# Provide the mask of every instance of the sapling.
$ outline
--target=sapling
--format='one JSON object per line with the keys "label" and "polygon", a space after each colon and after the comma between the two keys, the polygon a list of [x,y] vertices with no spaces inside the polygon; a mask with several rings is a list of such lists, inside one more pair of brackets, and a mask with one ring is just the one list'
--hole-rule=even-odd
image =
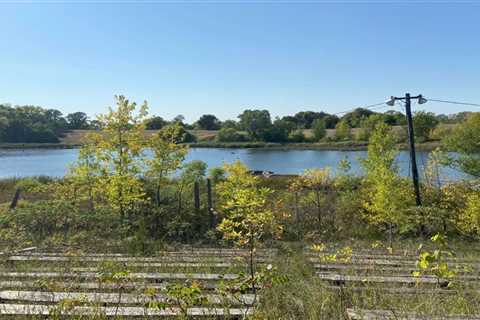
{"label": "sapling", "polygon": [[264,187],[259,187],[258,182],[258,178],[250,174],[245,166],[238,161],[235,163],[224,167],[227,175],[224,181],[217,185],[217,193],[221,201],[220,209],[223,219],[217,228],[223,235],[224,239],[233,241],[236,246],[248,249],[248,266],[249,274],[247,282],[256,300],[257,292],[257,286],[259,279],[255,267],[255,263],[256,251],[261,240],[269,236],[275,237],[280,236],[282,229],[268,205],[267,200],[272,191]]}

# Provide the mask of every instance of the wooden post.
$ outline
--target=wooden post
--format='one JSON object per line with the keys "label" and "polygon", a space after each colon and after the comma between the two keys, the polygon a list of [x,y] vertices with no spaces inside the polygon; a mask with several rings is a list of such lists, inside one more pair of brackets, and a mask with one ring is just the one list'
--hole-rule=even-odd
{"label": "wooden post", "polygon": [[15,209],[17,205],[19,198],[20,198],[21,190],[20,188],[17,188],[14,196],[10,205],[10,209]]}
{"label": "wooden post", "polygon": [[200,208],[200,197],[199,182],[197,181],[195,181],[194,186],[194,200],[195,210],[199,210]]}
{"label": "wooden post", "polygon": [[211,179],[207,178],[207,199],[208,211],[210,215],[210,223],[212,227],[215,225],[215,218],[213,210],[213,203],[212,190],[212,186]]}

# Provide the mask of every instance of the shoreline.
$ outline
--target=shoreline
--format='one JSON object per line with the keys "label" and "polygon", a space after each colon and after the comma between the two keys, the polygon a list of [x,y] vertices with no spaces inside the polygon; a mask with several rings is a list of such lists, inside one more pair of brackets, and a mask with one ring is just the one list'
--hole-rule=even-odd
{"label": "shoreline", "polygon": [[[226,143],[208,142],[186,143],[191,148],[207,148],[230,149],[259,149],[282,150],[313,150],[336,151],[366,151],[368,147],[368,142],[344,141],[346,142],[300,143],[279,143],[257,142],[242,142],[238,143],[234,142]],[[0,150],[16,150],[39,149],[73,149],[80,148],[82,144],[50,143],[6,143],[4,144],[0,144]],[[424,151],[430,151],[440,146],[440,142],[436,141],[431,142],[421,143],[416,144],[417,150]],[[408,150],[408,144],[402,143],[397,145],[400,150]]]}

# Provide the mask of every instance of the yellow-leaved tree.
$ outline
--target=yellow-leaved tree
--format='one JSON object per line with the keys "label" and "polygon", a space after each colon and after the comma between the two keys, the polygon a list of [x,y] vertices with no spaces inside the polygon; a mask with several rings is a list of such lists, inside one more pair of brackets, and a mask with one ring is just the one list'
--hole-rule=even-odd
{"label": "yellow-leaved tree", "polygon": [[247,167],[238,161],[233,164],[226,164],[224,167],[226,174],[225,180],[217,185],[217,194],[220,200],[219,207],[223,218],[217,228],[223,235],[224,239],[233,241],[238,247],[247,248],[249,251],[249,262],[250,282],[252,291],[256,293],[255,253],[260,241],[267,237],[277,237],[281,235],[282,229],[269,206],[267,200],[272,191],[264,187],[259,187],[258,178],[250,174]]}
{"label": "yellow-leaved tree", "polygon": [[184,145],[180,144],[182,137],[182,127],[177,123],[166,126],[151,138],[150,143],[150,147],[153,153],[153,157],[146,160],[148,168],[147,175],[153,183],[155,188],[155,201],[157,206],[160,206],[161,201],[160,194],[162,186],[168,183],[168,179],[171,174],[180,168],[189,149]]}
{"label": "yellow-leaved tree", "polygon": [[401,232],[410,230],[413,226],[409,222],[409,217],[407,213],[412,204],[412,198],[411,193],[404,180],[398,174],[398,167],[395,162],[396,157],[398,152],[396,147],[395,138],[390,129],[386,124],[381,123],[377,125],[370,138],[367,157],[361,160],[362,165],[365,171],[366,195],[366,200],[364,204],[366,211],[366,217],[369,222],[375,225],[384,226],[388,228],[389,232],[390,246],[391,244],[393,227],[399,227]]}
{"label": "yellow-leaved tree", "polygon": [[124,222],[126,215],[134,213],[145,200],[145,194],[141,179],[144,173],[146,160],[145,149],[148,145],[144,132],[144,124],[147,113],[147,103],[142,104],[138,110],[136,104],[121,96],[115,96],[116,102],[116,108],[110,108],[106,114],[98,116],[98,120],[101,130],[91,133],[87,137],[85,146],[81,149],[77,163],[71,170],[70,178],[82,182],[92,202],[96,201],[103,206],[109,207],[118,214],[120,221]]}
{"label": "yellow-leaved tree", "polygon": [[465,207],[461,210],[456,223],[457,226],[460,231],[471,234],[477,237],[480,237],[480,191],[476,190],[469,190],[466,195]]}
{"label": "yellow-leaved tree", "polygon": [[[289,190],[296,192],[302,192],[303,194],[302,201],[308,204],[313,204],[318,224],[318,229],[320,232],[323,223],[322,218],[332,211],[329,205],[333,203],[328,201],[334,186],[334,181],[331,174],[331,168],[327,167],[322,169],[307,169],[291,183]],[[311,224],[312,220],[307,223]]]}

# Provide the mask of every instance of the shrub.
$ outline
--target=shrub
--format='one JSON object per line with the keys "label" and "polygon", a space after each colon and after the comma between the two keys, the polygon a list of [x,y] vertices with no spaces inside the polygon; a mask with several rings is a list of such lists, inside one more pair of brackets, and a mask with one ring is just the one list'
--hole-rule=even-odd
{"label": "shrub", "polygon": [[322,119],[315,119],[312,126],[313,128],[313,134],[315,141],[319,141],[325,137],[326,135],[326,130],[325,121]]}
{"label": "shrub", "polygon": [[217,134],[216,140],[219,142],[241,142],[246,140],[244,135],[240,134],[236,129],[228,127],[228,128],[221,128]]}
{"label": "shrub", "polygon": [[296,130],[295,130],[289,134],[288,139],[290,142],[294,142],[299,143],[304,142],[307,140],[304,134],[302,129],[298,129]]}

